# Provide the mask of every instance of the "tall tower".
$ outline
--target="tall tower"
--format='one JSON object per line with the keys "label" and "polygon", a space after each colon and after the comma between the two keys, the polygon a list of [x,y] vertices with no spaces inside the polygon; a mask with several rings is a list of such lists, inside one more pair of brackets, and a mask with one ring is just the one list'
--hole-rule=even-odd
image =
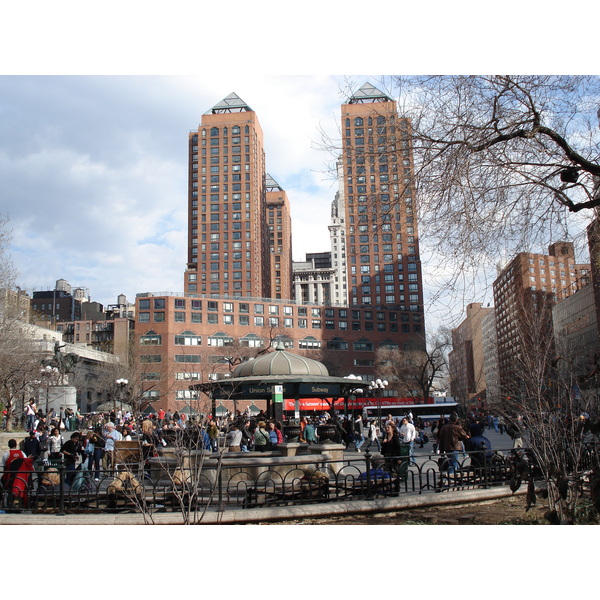
{"label": "tall tower", "polygon": [[267,173],[266,180],[267,225],[269,233],[270,267],[270,292],[267,297],[279,299],[292,299],[292,237],[290,204],[286,193],[283,188]]}
{"label": "tall tower", "polygon": [[367,82],[341,106],[341,122],[343,137],[343,173],[345,198],[346,252],[350,306],[369,306],[393,308],[407,313],[403,316],[411,323],[410,332],[414,329],[424,335],[423,320],[423,295],[417,224],[415,191],[413,183],[413,163],[410,120],[398,116],[396,102]]}
{"label": "tall tower", "polygon": [[338,188],[331,206],[331,221],[329,227],[331,250],[331,265],[334,270],[332,288],[331,300],[333,305],[338,306],[346,306],[348,301],[347,272],[345,226],[345,196],[344,187],[343,164],[341,158],[337,163],[338,180],[339,184]]}
{"label": "tall tower", "polygon": [[189,134],[188,237],[188,258],[184,287],[185,293],[237,297],[264,297],[268,295],[270,283],[270,268],[268,231],[265,225],[266,203],[265,179],[266,175],[262,131],[255,112],[233,92],[203,115],[198,130]]}

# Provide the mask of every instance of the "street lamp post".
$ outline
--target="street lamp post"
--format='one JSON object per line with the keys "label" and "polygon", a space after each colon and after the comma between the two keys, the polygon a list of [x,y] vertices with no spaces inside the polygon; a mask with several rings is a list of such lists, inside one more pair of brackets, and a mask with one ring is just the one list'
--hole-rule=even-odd
{"label": "street lamp post", "polygon": [[[119,398],[121,411],[122,413],[123,395],[125,389],[128,384],[128,380],[123,378],[118,378],[120,379],[115,380],[119,390]],[[113,405],[114,409],[115,417],[116,419],[116,399],[115,397]]]}
{"label": "street lamp post", "polygon": [[49,388],[51,384],[53,378],[57,376],[60,370],[56,367],[53,367],[49,365],[44,366],[46,367],[42,367],[40,371],[42,376],[42,380],[46,381],[46,402],[45,413],[47,416],[49,409]]}
{"label": "street lamp post", "polygon": [[388,380],[382,380],[378,378],[370,383],[369,387],[369,391],[375,394],[377,398],[378,414],[378,425],[380,429],[382,429],[381,416],[381,398],[384,391],[388,385]]}
{"label": "street lamp post", "polygon": [[[356,400],[356,396],[363,393],[363,388],[356,388],[354,389],[350,389],[348,393],[351,397],[353,396]],[[344,378],[346,379],[362,381],[362,377],[354,375],[355,374],[351,374],[347,376]],[[345,408],[345,418],[348,419],[347,401],[346,397]]]}

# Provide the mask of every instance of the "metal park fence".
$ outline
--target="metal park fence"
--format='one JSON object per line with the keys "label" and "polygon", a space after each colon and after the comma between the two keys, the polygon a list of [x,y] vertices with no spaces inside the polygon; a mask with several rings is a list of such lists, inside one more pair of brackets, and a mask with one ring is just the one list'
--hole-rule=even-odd
{"label": "metal park fence", "polygon": [[[438,493],[509,485],[517,480],[540,477],[540,473],[528,449],[462,453],[454,456],[435,454],[417,457],[417,464],[409,456],[387,457],[369,453],[333,458],[323,454],[302,454],[292,457],[283,457],[274,452],[224,453],[221,458],[209,451],[196,452],[191,460],[160,457],[131,464],[117,465],[115,469],[92,472],[82,468],[71,470],[60,460],[50,464],[36,464],[34,468],[4,473],[0,490],[1,510],[53,514],[181,511],[184,505],[195,510],[221,510],[363,500],[412,494]],[[592,463],[591,449],[583,458]]]}

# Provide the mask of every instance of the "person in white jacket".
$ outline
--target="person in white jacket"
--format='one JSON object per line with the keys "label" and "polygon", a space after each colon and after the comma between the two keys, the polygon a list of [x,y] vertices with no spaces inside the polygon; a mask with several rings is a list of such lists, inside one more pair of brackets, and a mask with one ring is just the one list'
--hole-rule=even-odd
{"label": "person in white jacket", "polygon": [[402,423],[399,430],[399,434],[403,445],[409,445],[409,451],[410,461],[415,464],[416,464],[414,457],[414,442],[416,438],[416,429],[414,425],[410,422],[408,417],[404,417],[402,420]]}
{"label": "person in white jacket", "polygon": [[368,445],[365,447],[367,452],[375,441],[375,443],[379,452],[381,452],[381,445],[379,439],[379,432],[377,427],[374,421],[370,420],[367,426],[367,433]]}

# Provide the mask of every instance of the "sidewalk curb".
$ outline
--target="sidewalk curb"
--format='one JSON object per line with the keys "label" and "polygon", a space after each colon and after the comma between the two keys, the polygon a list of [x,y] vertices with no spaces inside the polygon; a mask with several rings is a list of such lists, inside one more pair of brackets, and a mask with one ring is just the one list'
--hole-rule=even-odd
{"label": "sidewalk curb", "polygon": [[[246,509],[228,509],[220,513],[213,508],[208,510],[199,525],[239,524],[258,524],[270,521],[296,520],[306,518],[332,517],[343,515],[395,511],[494,500],[517,495],[523,495],[525,490],[517,491],[514,495],[507,486],[500,488],[439,493],[414,494],[393,498],[382,498],[366,501],[336,502],[286,507]],[[144,517],[141,513],[129,514],[72,514],[61,516],[50,514],[20,514],[0,514],[0,525],[145,525]],[[182,525],[180,513],[154,513],[153,518],[154,525]]]}

